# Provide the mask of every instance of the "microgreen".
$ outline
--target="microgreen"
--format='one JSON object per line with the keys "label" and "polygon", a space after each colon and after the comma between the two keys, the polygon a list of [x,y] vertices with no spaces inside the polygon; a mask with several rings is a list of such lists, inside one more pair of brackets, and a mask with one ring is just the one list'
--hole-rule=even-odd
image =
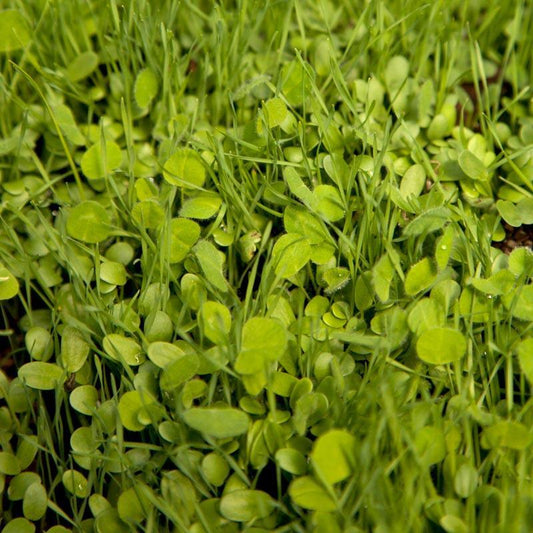
{"label": "microgreen", "polygon": [[533,345],[533,187],[531,77],[533,8],[526,2],[319,1],[277,2],[68,1],[8,0],[0,5],[0,401],[2,532],[267,531],[533,531],[531,508]]}

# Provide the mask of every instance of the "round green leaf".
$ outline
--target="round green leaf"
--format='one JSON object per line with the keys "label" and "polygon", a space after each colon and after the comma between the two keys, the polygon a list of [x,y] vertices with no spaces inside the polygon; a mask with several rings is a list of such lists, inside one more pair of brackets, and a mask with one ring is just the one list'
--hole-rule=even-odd
{"label": "round green leaf", "polygon": [[522,198],[517,204],[516,207],[517,212],[521,219],[521,224],[533,224],[533,197]]}
{"label": "round green leaf", "polygon": [[140,108],[144,108],[148,106],[157,94],[158,88],[158,81],[154,72],[150,68],[145,68],[139,72],[135,81],[134,88],[134,95],[136,103]]}
{"label": "round green leaf", "polygon": [[158,310],[148,315],[145,320],[144,325],[144,331],[146,338],[149,342],[161,341],[166,342],[171,340],[174,332],[174,325],[171,319],[167,313]]}
{"label": "round green leaf", "polygon": [[305,509],[328,512],[336,510],[336,505],[328,493],[312,478],[308,476],[304,476],[296,479],[289,485],[288,492],[294,504]]}
{"label": "round green leaf", "polygon": [[303,207],[290,205],[284,210],[284,225],[287,233],[299,234],[307,238],[311,244],[320,244],[330,237],[328,232],[323,226],[323,222]]}
{"label": "round green leaf", "polygon": [[125,266],[129,264],[134,259],[135,253],[134,249],[129,243],[125,242],[117,242],[112,245],[106,250],[105,256],[108,260],[120,263]]}
{"label": "round green leaf", "polygon": [[287,344],[287,334],[284,327],[277,321],[273,319],[260,317],[254,317],[247,321],[244,325],[242,332],[242,337],[241,350],[238,355],[235,364],[235,369],[242,374],[252,374],[262,371],[266,363],[278,360],[284,354]]}
{"label": "round green leaf", "polygon": [[200,310],[199,317],[200,324],[205,336],[215,344],[222,344],[228,341],[228,337],[231,327],[231,314],[228,308],[224,305],[218,302],[212,301],[208,301],[203,304]]}
{"label": "round green leaf", "polygon": [[62,132],[69,141],[78,146],[83,146],[86,142],[85,138],[78,127],[73,114],[70,108],[63,104],[57,104],[52,107],[53,114]]}
{"label": "round green leaf", "polygon": [[68,216],[66,228],[69,235],[78,240],[88,243],[98,243],[108,238],[110,234],[110,216],[104,207],[95,201],[85,201],[72,208]]}
{"label": "round green leaf", "polygon": [[41,362],[31,362],[23,365],[19,370],[18,375],[23,382],[29,387],[40,390],[54,390],[60,388],[63,384],[66,378],[65,371],[56,364]]}
{"label": "round green leaf", "polygon": [[391,96],[396,96],[396,93],[400,88],[407,78],[409,73],[409,63],[407,59],[399,54],[391,58],[388,62],[385,71],[385,82],[388,90]]}
{"label": "round green leaf", "polygon": [[235,437],[247,432],[249,424],[249,420],[248,415],[239,409],[231,408],[191,408],[183,413],[183,418],[186,424],[192,428],[200,432],[210,436],[223,439],[224,438]]}
{"label": "round green leaf", "polygon": [[311,455],[311,460],[314,468],[321,479],[330,484],[335,484],[349,477],[353,471],[354,457],[354,453],[356,442],[355,438],[347,430],[333,429],[321,435],[315,443]]}
{"label": "round green leaf", "polygon": [[111,507],[104,510],[95,518],[95,529],[96,533],[131,533],[131,528],[120,519],[117,510]]}
{"label": "round green leaf", "polygon": [[23,515],[29,520],[36,521],[41,519],[44,515],[47,509],[48,501],[47,493],[45,487],[40,483],[34,483],[28,487],[25,493],[23,501]]}
{"label": "round green leaf", "polygon": [[318,185],[313,191],[313,202],[316,212],[329,222],[334,222],[344,218],[345,212],[339,192],[335,187],[328,185]]}
{"label": "round green leaf", "polygon": [[181,356],[175,361],[165,366],[161,375],[160,382],[160,386],[163,391],[171,391],[190,379],[197,373],[200,364],[198,356],[194,353],[186,353]]}
{"label": "round green leaf", "polygon": [[16,456],[19,462],[21,470],[28,468],[35,458],[37,454],[38,450],[38,437],[34,435],[27,435],[21,440],[19,444],[16,452]]}
{"label": "round green leaf", "polygon": [[531,442],[531,435],[527,427],[523,424],[508,420],[503,420],[485,429],[482,435],[481,443],[484,448],[493,448],[504,447],[516,450],[522,450],[529,446]]}
{"label": "round green leaf", "polygon": [[462,171],[469,177],[474,180],[482,180],[484,181],[488,179],[488,173],[486,168],[482,161],[478,158],[475,154],[468,150],[463,150],[460,154],[458,160],[459,165]]}
{"label": "round green leaf", "polygon": [[77,471],[72,469],[64,471],[62,478],[62,482],[64,486],[68,491],[74,495],[79,498],[85,498],[89,496],[90,492],[88,482],[84,475]]}
{"label": "round green leaf", "polygon": [[425,426],[416,433],[414,441],[414,448],[418,456],[418,460],[426,466],[440,463],[445,458],[446,452],[446,444],[443,432],[441,428],[434,426]]}
{"label": "round green leaf", "polygon": [[[533,285],[525,285],[507,294],[503,300],[504,304],[508,307],[510,307],[512,316],[521,320],[530,321],[533,316]],[[517,291],[519,295],[516,295]]]}
{"label": "round green leaf", "polygon": [[473,494],[477,487],[479,475],[477,470],[471,464],[462,464],[457,470],[454,480],[454,488],[456,493],[462,498],[467,498]]}
{"label": "round green leaf", "polygon": [[406,199],[411,196],[418,197],[422,192],[426,183],[426,173],[423,166],[419,164],[415,164],[408,168],[402,178],[400,185],[400,194]]}
{"label": "round green leaf", "polygon": [[121,165],[122,161],[122,153],[119,145],[112,141],[104,141],[105,159],[102,147],[102,143],[98,142],[89,148],[82,156],[80,164],[83,172],[88,179],[93,180],[104,178],[107,174]]}
{"label": "round green leaf", "polygon": [[62,332],[61,339],[61,355],[62,361],[68,372],[74,373],[80,370],[85,363],[90,351],[90,346],[83,338],[78,330],[71,326],[65,326]]}
{"label": "round green leaf", "polygon": [[404,286],[406,294],[411,295],[411,296],[426,290],[433,284],[436,279],[437,273],[434,262],[429,258],[426,257],[411,267],[406,276]]}
{"label": "round green leaf", "polygon": [[31,39],[31,31],[29,26],[21,12],[15,9],[7,9],[0,11],[0,52],[8,52],[20,49],[26,47],[29,43]]}
{"label": "round green leaf", "polygon": [[157,341],[150,344],[147,351],[148,358],[157,366],[164,369],[166,366],[179,359],[184,355],[184,351],[179,347],[168,342]]}
{"label": "round green leaf", "polygon": [[294,475],[302,475],[306,473],[308,468],[307,461],[304,455],[298,450],[291,448],[279,448],[275,454],[275,459],[280,468]]}
{"label": "round green leaf", "polygon": [[71,393],[69,398],[70,404],[75,410],[83,414],[90,416],[93,414],[96,409],[99,395],[97,389],[91,385],[83,385],[74,389]]}
{"label": "round green leaf", "polygon": [[280,237],[274,245],[272,252],[272,259],[274,263],[275,273],[279,276],[285,278],[289,278],[293,276],[305,266],[311,257],[312,250],[308,239],[296,233],[288,233]]}
{"label": "round green leaf", "polygon": [[0,474],[12,476],[19,474],[21,469],[19,461],[15,455],[9,452],[2,451],[0,454]]}
{"label": "round green leaf", "polygon": [[323,280],[326,285],[325,292],[328,295],[338,291],[345,287],[349,282],[351,278],[349,270],[343,267],[336,267],[326,270],[323,274]]}
{"label": "round green leaf", "polygon": [[125,522],[129,522],[140,523],[146,518],[152,505],[142,492],[144,488],[140,485],[122,491],[117,502],[117,509],[119,517]]}
{"label": "round green leaf", "polygon": [[144,362],[145,356],[139,344],[133,339],[120,334],[107,334],[103,340],[103,347],[108,356],[117,360],[124,360],[128,365],[135,366],[139,365]]}
{"label": "round green leaf", "polygon": [[35,326],[28,331],[25,336],[25,342],[26,348],[33,359],[43,361],[47,361],[52,355],[54,346],[52,336],[48,330],[39,326]]}
{"label": "round green leaf", "polygon": [[86,78],[93,72],[95,71],[98,66],[98,58],[97,54],[91,51],[87,51],[77,56],[67,67],[66,74],[68,79],[72,82],[76,82]]}
{"label": "round green leaf", "polygon": [[252,520],[259,520],[268,517],[272,512],[276,506],[276,502],[265,492],[258,490],[251,490],[246,489],[242,490],[237,490],[230,492],[222,497],[220,503],[220,512],[226,519],[238,522],[248,522]]}
{"label": "round green leaf", "polygon": [[206,280],[216,288],[222,292],[227,292],[228,289],[226,280],[223,272],[225,259],[225,255],[221,252],[210,242],[206,240],[201,240],[194,246],[194,251]]}
{"label": "round green leaf", "polygon": [[127,280],[126,270],[122,264],[117,262],[109,261],[104,261],[100,266],[100,279],[103,281],[112,285],[118,285],[120,286],[125,284]]}
{"label": "round green leaf", "polygon": [[265,114],[269,128],[280,126],[285,120],[288,116],[289,112],[285,104],[282,99],[276,97],[266,101],[263,106],[263,110]]}
{"label": "round green leaf", "polygon": [[168,183],[181,187],[188,188],[195,188],[202,187],[205,181],[206,175],[206,171],[199,155],[193,150],[189,148],[180,148],[168,159],[164,165],[164,169],[163,176]]}
{"label": "round green leaf", "polygon": [[512,202],[505,200],[498,200],[496,203],[496,207],[501,217],[510,225],[514,227],[519,227],[522,223],[522,214],[518,210],[516,206]]}
{"label": "round green leaf", "polygon": [[217,487],[222,486],[230,471],[229,466],[225,459],[215,452],[205,455],[201,465],[203,474],[209,483]]}
{"label": "round green leaf", "polygon": [[173,218],[170,222],[170,230],[169,241],[165,238],[164,243],[168,242],[169,248],[169,261],[172,263],[176,263],[184,260],[191,248],[198,240],[201,230],[200,226],[194,221],[183,218]]}
{"label": "round green leaf", "polygon": [[204,220],[211,218],[216,215],[222,203],[222,199],[216,194],[202,194],[196,197],[192,198],[185,201],[182,206],[179,213],[181,217],[191,218],[195,219]]}
{"label": "round green leaf", "polygon": [[134,431],[141,431],[145,426],[144,420],[141,422],[139,418],[140,411],[145,411],[157,403],[146,391],[140,392],[136,390],[124,393],[119,400],[118,410],[121,421],[125,428]]}
{"label": "round green leaf", "polygon": [[0,301],[9,299],[17,295],[19,290],[19,284],[16,278],[4,267],[0,266]]}
{"label": "round green leaf", "polygon": [[408,316],[407,323],[412,332],[418,335],[422,334],[426,330],[442,326],[445,322],[445,315],[443,307],[439,302],[432,298],[421,298],[411,310]]}
{"label": "round green leaf", "polygon": [[148,199],[137,203],[133,208],[131,214],[134,221],[142,227],[146,229],[157,229],[163,222],[165,218],[165,213],[161,206],[154,199]]}
{"label": "round green leaf", "polygon": [[41,484],[41,479],[39,475],[33,472],[22,472],[14,477],[9,484],[7,493],[9,500],[14,501],[18,501],[23,500],[25,494],[27,489],[33,484]]}
{"label": "round green leaf", "polygon": [[533,338],[529,337],[521,341],[520,342],[517,347],[517,351],[521,370],[531,384],[533,384]]}
{"label": "round green leaf", "polygon": [[424,331],[418,340],[416,345],[417,353],[420,359],[427,363],[437,365],[450,363],[458,360],[462,358],[466,352],[467,345],[466,340],[461,332],[451,328],[434,328]]}
{"label": "round green leaf", "polygon": [[[10,520],[2,530],[2,533],[35,533],[36,529],[34,524],[33,524],[25,518],[20,517]],[[0,11],[0,18],[2,14]]]}
{"label": "round green leaf", "polygon": [[515,277],[508,269],[502,269],[491,276],[487,279],[474,278],[470,281],[474,287],[481,292],[492,295],[503,295],[509,293],[513,288],[515,284]]}

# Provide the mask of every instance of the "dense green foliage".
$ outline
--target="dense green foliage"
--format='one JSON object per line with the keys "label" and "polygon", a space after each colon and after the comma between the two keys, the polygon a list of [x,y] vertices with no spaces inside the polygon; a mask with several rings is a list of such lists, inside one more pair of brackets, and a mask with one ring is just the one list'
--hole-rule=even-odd
{"label": "dense green foliage", "polygon": [[0,290],[3,344],[0,377],[0,484],[3,532],[257,532],[528,532],[533,530],[533,403],[533,254],[530,249],[533,214],[533,7],[529,2],[380,0],[181,1],[161,0],[0,0]]}

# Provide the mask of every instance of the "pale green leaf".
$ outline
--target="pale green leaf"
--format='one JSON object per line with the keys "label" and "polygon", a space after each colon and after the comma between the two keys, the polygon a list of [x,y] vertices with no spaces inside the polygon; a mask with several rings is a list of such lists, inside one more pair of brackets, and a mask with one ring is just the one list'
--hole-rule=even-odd
{"label": "pale green leaf", "polygon": [[220,513],[227,519],[236,522],[248,522],[252,520],[259,520],[268,517],[276,507],[276,503],[268,493],[258,490],[254,490],[244,489],[232,491],[224,495],[220,501]]}
{"label": "pale green leaf", "polygon": [[134,95],[136,103],[140,108],[144,108],[148,106],[157,94],[158,90],[158,81],[154,72],[149,68],[144,68],[137,75],[134,86]]}
{"label": "pale green leaf", "polygon": [[200,432],[213,437],[222,439],[226,438],[235,437],[247,432],[249,424],[249,420],[248,415],[239,409],[231,408],[191,408],[183,413],[183,418],[186,424],[192,428]]}
{"label": "pale green leaf", "polygon": [[11,52],[27,46],[31,39],[31,30],[26,20],[23,16],[21,12],[15,9],[5,9],[0,12],[0,52]]}
{"label": "pale green leaf", "polygon": [[443,327],[439,328],[435,328],[424,331],[417,341],[416,347],[418,356],[426,363],[440,365],[457,361],[465,355],[467,347],[466,340],[461,332],[452,328]]}
{"label": "pale green leaf", "polygon": [[168,183],[181,187],[188,188],[198,188],[203,186],[206,176],[206,170],[199,155],[193,150],[189,148],[180,148],[168,159],[164,165],[163,176]]}
{"label": "pale green leaf", "polygon": [[317,473],[320,479],[330,484],[335,484],[349,477],[354,471],[355,452],[356,440],[354,436],[344,429],[332,429],[322,435],[316,440],[310,455],[313,467]]}
{"label": "pale green leaf", "polygon": [[78,240],[88,243],[98,243],[108,238],[111,231],[111,222],[109,214],[103,206],[94,201],[85,201],[72,208],[68,215],[66,228],[69,235]]}
{"label": "pale green leaf", "polygon": [[322,511],[326,512],[336,510],[337,506],[328,493],[314,479],[309,476],[303,476],[292,481],[288,489],[289,496],[294,504],[305,509],[316,511]]}
{"label": "pale green leaf", "polygon": [[98,142],[92,145],[82,156],[80,164],[83,172],[88,179],[93,180],[104,178],[111,172],[119,167],[122,162],[122,152],[119,145],[113,141],[105,141],[104,143]]}
{"label": "pale green leaf", "polygon": [[26,385],[32,388],[40,390],[55,390],[61,388],[66,378],[66,372],[56,364],[41,362],[36,361],[24,364],[19,370],[18,375]]}

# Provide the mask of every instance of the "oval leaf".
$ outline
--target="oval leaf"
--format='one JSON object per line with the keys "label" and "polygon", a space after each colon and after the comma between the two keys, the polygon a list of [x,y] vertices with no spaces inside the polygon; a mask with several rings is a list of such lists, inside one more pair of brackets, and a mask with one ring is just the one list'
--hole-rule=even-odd
{"label": "oval leaf", "polygon": [[40,390],[54,390],[62,386],[66,378],[65,371],[57,365],[43,362],[30,362],[21,367],[18,374],[22,381],[27,385],[32,388]]}
{"label": "oval leaf", "polygon": [[193,408],[183,412],[183,418],[186,424],[192,428],[207,435],[218,438],[226,438],[238,436],[247,432],[249,424],[249,418],[243,411],[233,408]]}
{"label": "oval leaf", "polygon": [[4,267],[0,267],[0,300],[6,300],[11,298],[17,295],[19,290],[19,284],[16,278]]}
{"label": "oval leaf", "polygon": [[276,502],[265,492],[258,490],[245,490],[235,490],[223,496],[220,502],[220,512],[226,519],[238,522],[248,522],[252,520],[259,520],[268,517],[272,512],[276,506]]}
{"label": "oval leaf", "polygon": [[221,198],[215,194],[203,194],[196,197],[186,200],[183,204],[179,214],[183,217],[204,220],[211,218],[216,215],[222,203]]}
{"label": "oval leaf", "polygon": [[280,237],[274,245],[272,252],[272,257],[275,267],[275,273],[279,276],[285,278],[289,278],[293,276],[304,267],[311,257],[312,251],[309,241],[305,238],[298,234],[292,233],[288,233]]}
{"label": "oval leaf", "polygon": [[424,331],[418,340],[416,345],[417,353],[420,359],[427,363],[437,365],[450,363],[458,360],[462,358],[466,352],[467,345],[466,340],[462,333],[452,328],[434,328]]}
{"label": "oval leaf", "polygon": [[158,88],[158,82],[155,74],[150,68],[145,68],[139,72],[135,81],[134,92],[135,101],[140,108],[144,108],[148,106],[157,94]]}

